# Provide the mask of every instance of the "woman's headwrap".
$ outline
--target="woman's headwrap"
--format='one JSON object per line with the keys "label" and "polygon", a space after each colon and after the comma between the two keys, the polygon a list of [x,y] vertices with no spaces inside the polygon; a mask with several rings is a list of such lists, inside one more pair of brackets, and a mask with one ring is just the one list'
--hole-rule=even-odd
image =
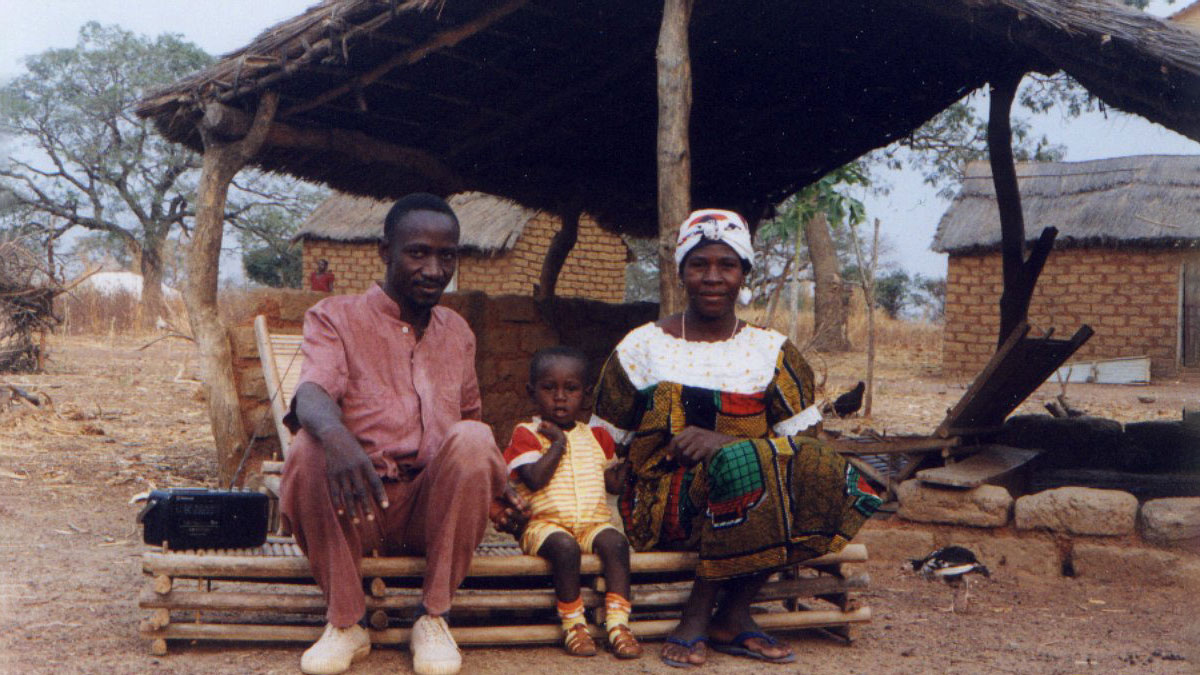
{"label": "woman's headwrap", "polygon": [[731,211],[715,209],[705,209],[692,212],[680,227],[675,254],[676,266],[681,265],[688,252],[706,240],[722,242],[731,247],[739,257],[749,265],[753,264],[753,251],[751,235],[745,220],[738,214]]}
{"label": "woman's headwrap", "polygon": [[[745,220],[735,212],[717,209],[703,209],[692,212],[680,227],[675,254],[675,260],[677,268],[682,265],[682,261],[690,251],[705,241],[716,241],[728,245],[748,267],[753,265],[753,250],[751,234]],[[743,304],[749,304],[752,296],[748,288],[744,287],[740,290],[738,300]]]}

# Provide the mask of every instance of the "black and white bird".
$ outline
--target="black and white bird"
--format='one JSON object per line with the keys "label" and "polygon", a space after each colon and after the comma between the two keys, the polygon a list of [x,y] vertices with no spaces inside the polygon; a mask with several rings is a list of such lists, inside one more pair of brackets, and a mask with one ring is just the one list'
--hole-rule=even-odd
{"label": "black and white bird", "polygon": [[935,551],[924,558],[909,560],[912,569],[930,581],[942,580],[952,587],[955,591],[951,606],[943,611],[958,611],[958,590],[963,590],[962,602],[965,608],[969,595],[969,574],[980,574],[986,577],[991,577],[988,568],[979,561],[973,552],[961,546],[948,546]]}

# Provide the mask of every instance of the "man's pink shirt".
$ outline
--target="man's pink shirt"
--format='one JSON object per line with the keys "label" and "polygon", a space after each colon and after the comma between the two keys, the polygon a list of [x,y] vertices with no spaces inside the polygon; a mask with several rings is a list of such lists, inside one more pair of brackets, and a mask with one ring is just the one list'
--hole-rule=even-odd
{"label": "man's pink shirt", "polygon": [[[400,474],[398,463],[423,467],[440,448],[451,426],[462,419],[480,419],[481,401],[475,369],[475,336],[464,319],[451,309],[435,306],[428,326],[418,342],[414,328],[400,318],[399,307],[377,284],[361,295],[334,296],[322,300],[307,311],[304,321],[300,383],[311,382],[325,390],[341,407],[345,425],[359,441],[382,477],[397,478]],[[303,429],[294,437],[293,445],[318,443],[317,439]]]}

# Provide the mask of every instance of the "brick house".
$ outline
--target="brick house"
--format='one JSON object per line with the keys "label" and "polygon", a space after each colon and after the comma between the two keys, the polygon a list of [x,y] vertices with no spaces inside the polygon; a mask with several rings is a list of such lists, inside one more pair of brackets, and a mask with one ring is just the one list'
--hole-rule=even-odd
{"label": "brick house", "polygon": [[[1079,359],[1150,356],[1152,377],[1174,377],[1200,367],[1200,156],[1139,156],[1080,162],[1020,163],[1017,168],[1028,243],[1037,238],[1044,227],[1057,227],[1058,238],[1039,279],[1029,310],[1029,322],[1036,329],[1072,332],[1081,324],[1089,324],[1097,332],[1075,357]],[[999,324],[998,303],[1002,288],[999,218],[989,164],[975,161],[967,166],[962,189],[941,220],[931,248],[948,254],[943,367],[947,375],[966,375],[977,372],[995,350]]]}
{"label": "brick house", "polygon": [[[539,277],[547,247],[562,224],[556,215],[526,208],[510,201],[474,191],[451,196],[448,201],[460,219],[463,253],[451,290],[482,291],[490,295],[531,295]],[[336,278],[335,293],[358,293],[383,276],[383,266],[375,246],[392,202],[335,193],[318,206],[302,225],[296,236],[303,249],[303,279],[307,282],[319,259],[326,259]],[[614,303],[624,302],[626,265],[631,253],[622,238],[600,228],[589,215],[581,215],[577,240],[559,274],[556,293],[560,297],[578,297]]]}

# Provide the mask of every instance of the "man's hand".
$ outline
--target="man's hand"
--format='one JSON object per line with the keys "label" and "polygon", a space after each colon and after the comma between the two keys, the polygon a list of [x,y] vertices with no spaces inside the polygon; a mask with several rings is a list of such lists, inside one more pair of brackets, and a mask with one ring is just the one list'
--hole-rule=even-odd
{"label": "man's hand", "polygon": [[679,462],[682,466],[689,467],[708,461],[722,446],[734,442],[738,438],[694,426],[687,426],[670,440],[665,448],[666,456]]}
{"label": "man's hand", "polygon": [[489,517],[495,529],[500,532],[517,535],[523,530],[530,517],[530,508],[527,502],[515,491],[511,485],[506,485],[505,491],[494,500],[490,508]]}
{"label": "man's hand", "polygon": [[330,496],[339,515],[350,514],[353,522],[358,523],[361,519],[374,520],[375,506],[386,510],[388,502],[384,486],[367,454],[352,436],[337,443],[325,443],[327,475]]}

